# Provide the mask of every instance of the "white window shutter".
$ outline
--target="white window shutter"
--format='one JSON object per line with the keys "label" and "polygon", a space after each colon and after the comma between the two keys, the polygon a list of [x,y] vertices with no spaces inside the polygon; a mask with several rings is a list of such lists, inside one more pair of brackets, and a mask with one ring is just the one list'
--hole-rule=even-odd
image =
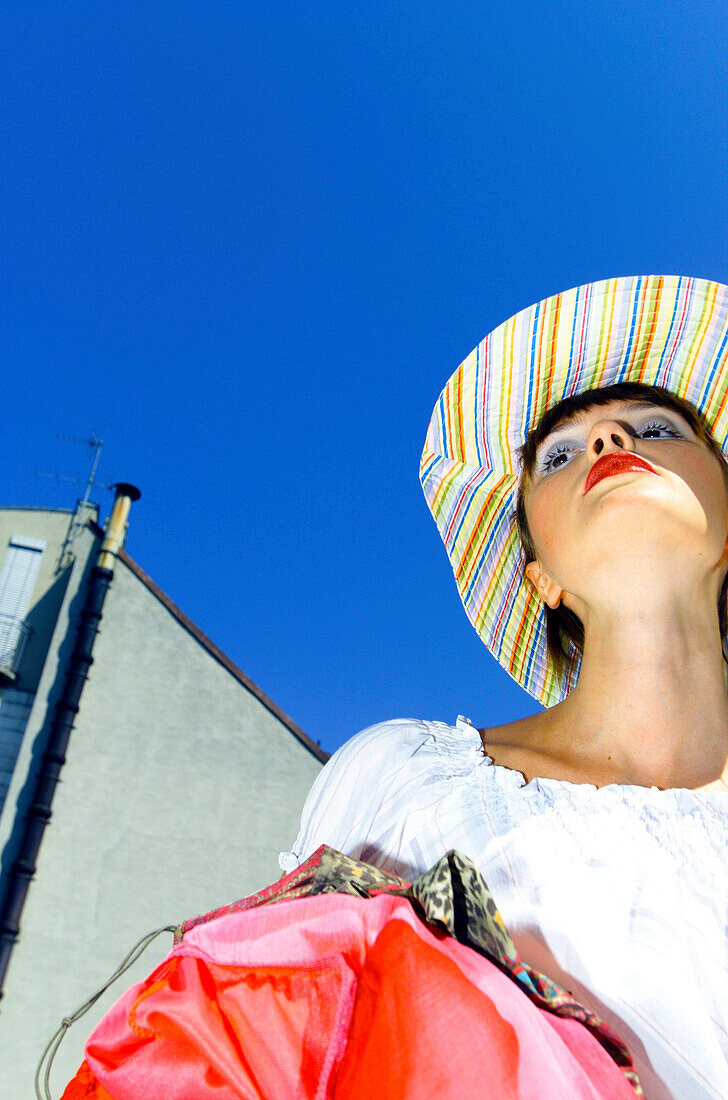
{"label": "white window shutter", "polygon": [[37,577],[41,558],[46,543],[40,540],[14,535],[11,539],[0,572],[0,614],[23,620],[26,616]]}

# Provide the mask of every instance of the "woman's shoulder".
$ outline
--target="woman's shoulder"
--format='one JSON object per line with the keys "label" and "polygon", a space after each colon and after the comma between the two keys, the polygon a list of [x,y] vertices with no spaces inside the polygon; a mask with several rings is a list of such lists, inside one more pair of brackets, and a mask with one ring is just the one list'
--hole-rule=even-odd
{"label": "woman's shoulder", "polygon": [[400,828],[403,820],[426,797],[432,797],[434,783],[449,783],[456,775],[469,776],[477,764],[485,760],[479,733],[467,719],[460,717],[455,724],[419,719],[395,719],[381,722],[364,729],[346,742],[336,751],[317,777],[304,805],[299,835],[292,852],[282,854],[280,861],[283,870],[289,870],[324,842],[351,855],[359,855],[372,837]]}
{"label": "woman's shoulder", "polygon": [[370,789],[377,791],[399,785],[411,786],[419,777],[431,783],[438,774],[451,775],[470,770],[484,755],[480,733],[466,718],[459,716],[455,724],[435,720],[404,718],[386,720],[365,728],[346,741],[333,755],[317,778],[311,793],[314,797],[317,790],[326,787],[338,788],[342,783],[355,786],[361,798]]}
{"label": "woman's shoulder", "polygon": [[374,773],[379,779],[404,765],[436,767],[439,760],[442,765],[455,766],[466,758],[471,764],[473,755],[483,757],[483,748],[479,732],[467,718],[459,715],[455,724],[432,720],[405,718],[387,720],[368,727],[353,736],[334,753],[326,768],[350,767],[355,764],[357,774]]}

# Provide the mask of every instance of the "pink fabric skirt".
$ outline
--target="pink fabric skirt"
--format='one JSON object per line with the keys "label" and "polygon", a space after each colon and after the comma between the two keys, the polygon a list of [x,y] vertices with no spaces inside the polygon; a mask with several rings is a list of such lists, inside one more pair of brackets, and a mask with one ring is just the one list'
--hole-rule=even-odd
{"label": "pink fabric skirt", "polygon": [[635,1092],[615,1062],[583,1024],[541,1009],[500,968],[474,950],[422,923],[407,899],[389,894],[366,899],[335,893],[327,893],[226,915],[192,928],[145,981],[127,990],[86,1042],[86,1060],[64,1094],[64,1100],[246,1100],[307,1098],[349,1100],[454,1100],[483,1095],[511,1100],[634,1100]]}

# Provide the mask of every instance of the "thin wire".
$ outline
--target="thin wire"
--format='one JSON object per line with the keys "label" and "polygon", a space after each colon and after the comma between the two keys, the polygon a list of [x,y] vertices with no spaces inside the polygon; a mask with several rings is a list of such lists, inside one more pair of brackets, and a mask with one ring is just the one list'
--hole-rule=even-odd
{"label": "thin wire", "polygon": [[[176,933],[176,926],[166,926],[144,936],[129,952],[106,982],[77,1009],[71,1014],[63,1018],[61,1024],[48,1043],[40,1059],[35,1076],[35,1093],[37,1100],[53,1100],[50,1090],[50,1075],[52,1064],[62,1041],[71,1025],[83,1016],[121,975],[133,965],[153,940],[164,932]],[[41,1074],[43,1074],[43,1091],[41,1091]],[[46,1058],[48,1059],[44,1072],[43,1068]]]}

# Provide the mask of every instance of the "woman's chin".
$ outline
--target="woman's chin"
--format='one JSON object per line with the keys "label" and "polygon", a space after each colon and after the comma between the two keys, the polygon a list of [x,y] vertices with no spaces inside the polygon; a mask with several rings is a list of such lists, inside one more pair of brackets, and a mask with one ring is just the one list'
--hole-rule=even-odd
{"label": "woman's chin", "polygon": [[716,529],[711,538],[709,519],[699,501],[693,496],[681,499],[663,494],[609,494],[588,518],[586,525],[590,534],[596,535],[603,549],[605,542],[617,552],[622,544],[642,546],[647,552],[650,545],[660,546],[667,540],[693,547],[696,553],[704,554],[706,542],[719,541],[724,545],[723,524],[717,522],[713,525]]}

